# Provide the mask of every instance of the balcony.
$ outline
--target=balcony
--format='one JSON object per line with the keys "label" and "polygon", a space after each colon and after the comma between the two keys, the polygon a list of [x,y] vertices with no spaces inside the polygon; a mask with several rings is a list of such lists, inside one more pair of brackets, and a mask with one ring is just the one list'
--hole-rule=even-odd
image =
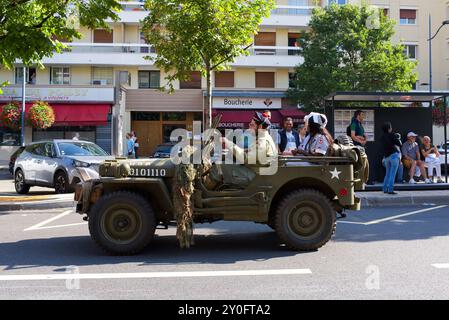
{"label": "balcony", "polygon": [[[306,27],[309,23],[314,8],[318,8],[318,6],[313,5],[313,1],[304,1],[304,6],[299,6],[277,5],[275,9],[271,12],[271,16],[263,21],[261,25],[265,26],[297,27]],[[144,8],[144,0],[140,1],[120,1],[123,11],[118,13],[121,22],[125,23],[138,24],[142,19],[146,17],[147,13]]]}
{"label": "balcony", "polygon": [[63,53],[54,55],[53,57],[44,59],[44,64],[56,64],[79,65],[105,65],[138,66],[152,65],[154,63],[144,57],[155,55],[154,54],[154,50],[150,45],[142,44],[118,43],[65,43],[69,48]]}
{"label": "balcony", "polygon": [[[109,65],[132,66],[152,66],[153,62],[144,58],[148,56],[155,57],[156,53],[151,45],[143,44],[111,43],[65,43],[69,48],[63,53],[54,55],[53,57],[44,59],[44,64],[85,65]],[[299,55],[299,47],[267,46],[253,46],[248,49],[249,56],[240,57],[231,65],[235,66],[256,67],[275,67],[290,68],[295,66],[303,60]]]}
{"label": "balcony", "polygon": [[270,46],[253,46],[248,49],[250,55],[237,58],[235,62],[231,65],[237,67],[265,67],[288,68],[292,68],[303,62],[303,58],[299,54],[300,48],[296,47]]}

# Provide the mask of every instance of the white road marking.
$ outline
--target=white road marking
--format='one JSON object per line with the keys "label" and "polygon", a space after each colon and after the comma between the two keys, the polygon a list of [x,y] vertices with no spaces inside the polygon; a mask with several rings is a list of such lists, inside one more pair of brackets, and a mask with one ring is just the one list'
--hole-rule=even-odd
{"label": "white road marking", "polygon": [[[79,223],[68,224],[62,225],[57,225],[49,226],[39,227],[38,230],[47,229],[52,229],[59,228],[70,227],[75,226],[86,225],[89,223],[87,222],[81,222]],[[36,230],[35,228],[34,230]]]}
{"label": "white road marking", "polygon": [[56,216],[39,223],[24,230],[24,231],[28,231],[40,229],[44,226],[63,217],[73,213],[73,210],[68,210]]}
{"label": "white road marking", "polygon": [[381,219],[374,220],[367,222],[363,222],[343,221],[338,221],[338,223],[347,224],[363,225],[365,226],[377,224],[393,220],[396,220],[400,218],[418,214],[421,213],[427,212],[444,208],[448,207],[447,205],[443,205],[441,206],[433,207],[410,212]]}
{"label": "white road marking", "polygon": [[43,280],[47,280],[98,279],[132,279],[155,278],[163,278],[212,277],[252,276],[273,275],[297,275],[312,274],[311,269],[280,269],[278,270],[256,270],[222,271],[203,271],[181,272],[156,272],[134,273],[104,273],[82,274],[73,273],[73,274],[66,273],[62,274],[20,275],[0,275],[0,281],[22,281]]}
{"label": "white road marking", "polygon": [[394,220],[400,218],[418,214],[421,213],[427,212],[440,209],[445,208],[448,206],[446,205],[441,205],[443,206],[438,206],[436,207],[423,209],[402,214],[377,220],[371,221],[366,223],[366,225],[370,225],[377,224],[388,221]]}
{"label": "white road marking", "polygon": [[432,264],[432,266],[438,269],[449,269],[449,263],[445,263],[441,264]]}

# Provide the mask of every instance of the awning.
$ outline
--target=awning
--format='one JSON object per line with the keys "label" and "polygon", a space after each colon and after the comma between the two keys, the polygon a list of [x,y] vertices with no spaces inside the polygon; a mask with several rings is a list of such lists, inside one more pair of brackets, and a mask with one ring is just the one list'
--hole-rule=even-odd
{"label": "awning", "polygon": [[[108,124],[108,114],[110,113],[111,105],[105,104],[49,104],[54,109],[55,115],[55,121],[54,126],[104,126]],[[33,105],[30,103],[26,103],[26,111]],[[0,112],[1,112],[3,105],[0,108]]]}

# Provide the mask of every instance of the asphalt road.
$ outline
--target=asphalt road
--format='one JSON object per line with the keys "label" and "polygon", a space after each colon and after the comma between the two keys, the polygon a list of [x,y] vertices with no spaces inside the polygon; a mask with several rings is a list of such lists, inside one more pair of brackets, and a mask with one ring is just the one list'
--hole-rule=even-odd
{"label": "asphalt road", "polygon": [[290,251],[278,243],[275,232],[265,226],[252,223],[238,223],[222,222],[210,225],[199,225],[196,229],[196,245],[187,251],[177,248],[174,227],[158,231],[154,242],[141,255],[130,257],[106,257],[90,239],[86,225],[77,214],[61,209],[45,212],[3,212],[0,216],[0,299],[244,299],[449,299],[449,207],[434,207],[371,208],[350,215],[347,220],[338,223],[336,236],[318,252],[300,253]]}

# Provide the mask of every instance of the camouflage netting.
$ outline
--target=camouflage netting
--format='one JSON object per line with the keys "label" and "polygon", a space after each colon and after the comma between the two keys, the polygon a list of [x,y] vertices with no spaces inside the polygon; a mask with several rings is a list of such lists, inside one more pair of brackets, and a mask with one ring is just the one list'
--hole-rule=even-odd
{"label": "camouflage netting", "polygon": [[194,183],[196,176],[196,170],[193,164],[181,164],[176,167],[175,183],[173,185],[173,201],[175,214],[177,221],[177,238],[181,248],[188,248],[194,244],[193,237],[193,207],[191,199],[194,191]]}

